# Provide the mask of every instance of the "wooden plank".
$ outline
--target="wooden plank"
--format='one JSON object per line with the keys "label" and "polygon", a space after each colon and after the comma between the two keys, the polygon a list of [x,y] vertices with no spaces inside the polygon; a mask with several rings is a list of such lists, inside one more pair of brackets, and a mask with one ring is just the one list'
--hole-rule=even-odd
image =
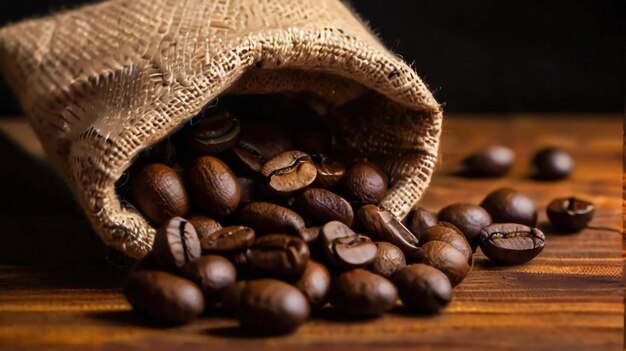
{"label": "wooden plank", "polygon": [[[239,349],[324,350],[374,349],[395,350],[417,349],[484,350],[622,350],[624,321],[622,235],[614,231],[589,229],[574,235],[548,234],[548,245],[540,256],[528,264],[512,267],[493,266],[482,254],[477,255],[475,267],[463,283],[454,290],[454,300],[443,314],[433,317],[406,315],[400,309],[375,320],[351,321],[340,318],[328,310],[317,314],[293,335],[265,338],[241,334],[233,321],[217,316],[207,316],[186,326],[163,328],[134,315],[119,292],[126,270],[114,267],[90,267],[63,265],[55,268],[0,266],[0,349],[23,350],[166,350],[175,348],[189,350],[235,350]],[[432,183],[421,204],[434,211],[451,202],[478,202],[491,190],[501,186],[511,186],[529,194],[540,209],[540,222],[546,222],[545,207],[550,199],[559,196],[577,195],[595,202],[598,210],[593,225],[621,229],[622,151],[622,119],[617,116],[554,116],[517,115],[506,118],[475,116],[446,116],[442,141],[442,156]],[[495,143],[509,145],[515,149],[518,161],[511,175],[497,180],[462,179],[452,175],[461,157],[470,150]],[[537,182],[528,178],[528,159],[539,146],[556,145],[569,149],[575,157],[576,170],[571,179],[554,183]]]}

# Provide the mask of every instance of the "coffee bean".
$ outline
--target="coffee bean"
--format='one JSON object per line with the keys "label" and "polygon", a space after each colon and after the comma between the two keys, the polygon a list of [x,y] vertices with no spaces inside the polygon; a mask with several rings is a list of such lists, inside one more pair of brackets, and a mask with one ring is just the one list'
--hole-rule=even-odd
{"label": "coffee bean", "polygon": [[240,204],[247,204],[253,202],[257,200],[257,187],[258,185],[256,180],[251,178],[236,178],[240,186]]}
{"label": "coffee bean", "polygon": [[306,228],[306,227],[302,229],[300,233],[300,237],[308,244],[310,244],[317,240],[319,236],[320,231],[320,227],[312,227]]}
{"label": "coffee bean", "polygon": [[259,279],[248,281],[241,281],[228,291],[225,303],[226,308],[240,321],[242,327],[257,332],[273,334],[280,334],[292,332],[305,322],[310,312],[310,306],[305,296],[296,288],[279,280],[269,279]]}
{"label": "coffee bean", "polygon": [[408,219],[406,222],[407,229],[411,231],[418,240],[422,233],[427,229],[437,224],[438,221],[436,216],[431,212],[427,210],[420,207],[414,207],[407,217]]}
{"label": "coffee bean", "polygon": [[513,165],[515,160],[515,153],[510,149],[503,146],[491,146],[477,152],[469,156],[463,160],[463,165],[465,170],[465,174],[469,176],[480,177],[497,177],[502,176],[509,172]]}
{"label": "coffee bean", "polygon": [[200,240],[201,248],[204,253],[224,254],[227,255],[245,251],[247,249],[252,245],[255,240],[255,233],[251,228],[243,226],[228,226],[211,233]]}
{"label": "coffee bean", "polygon": [[562,149],[554,148],[546,148],[537,152],[533,157],[531,161],[531,167],[533,168],[534,172],[533,176],[539,179],[548,180],[557,180],[566,178],[573,172],[574,163],[571,155]]}
{"label": "coffee bean", "polygon": [[513,223],[499,223],[485,227],[481,232],[481,240],[480,245],[481,249],[486,256],[493,261],[501,264],[510,265],[522,264],[531,260],[539,254],[543,249],[545,245],[545,236],[539,229]]}
{"label": "coffee bean", "polygon": [[243,252],[239,252],[226,256],[226,257],[236,268],[238,274],[238,278],[243,280],[248,279],[252,276],[254,276],[255,272],[253,272],[251,267],[248,263],[246,254],[247,250]]}
{"label": "coffee bean", "polygon": [[136,261],[131,268],[130,272],[138,271],[143,270],[159,270],[160,266],[156,259],[154,253],[150,252],[147,254],[142,258]]}
{"label": "coffee bean", "polygon": [[138,311],[146,314],[161,321],[171,323],[182,323],[190,321],[200,315],[204,309],[204,300],[202,292],[193,282],[166,272],[147,270],[139,270],[130,273],[124,288],[124,295],[135,311]]}
{"label": "coffee bean", "polygon": [[313,307],[320,308],[323,306],[326,301],[327,294],[330,288],[331,278],[329,273],[325,266],[312,260],[309,260],[305,269],[302,275],[294,284],[305,296],[309,302]]}
{"label": "coffee bean", "polygon": [[343,179],[343,186],[347,198],[357,206],[361,206],[367,204],[377,204],[381,202],[387,191],[387,177],[384,172],[371,162],[358,162],[348,170]]}
{"label": "coffee bean", "polygon": [[462,203],[447,206],[440,210],[438,217],[440,221],[450,223],[460,229],[471,246],[473,251],[475,251],[479,244],[480,239],[479,236],[480,230],[491,223],[491,217],[485,209],[477,205]]}
{"label": "coffee bean", "polygon": [[163,269],[168,270],[176,270],[182,267],[183,265],[200,257],[201,253],[200,243],[194,228],[187,220],[179,217],[174,217],[164,223],[160,229],[156,232],[152,250],[156,260]]}
{"label": "coffee bean", "polygon": [[202,241],[206,237],[211,234],[223,228],[220,223],[213,219],[203,216],[194,216],[187,219],[193,226],[197,234],[199,240]]}
{"label": "coffee bean", "polygon": [[346,268],[352,268],[364,266],[368,264],[374,260],[376,256],[376,245],[367,237],[363,235],[354,235],[356,236],[336,239],[329,245],[329,257],[332,263],[339,267]]}
{"label": "coffee bean", "polygon": [[403,252],[396,246],[386,242],[376,242],[377,251],[375,259],[372,262],[367,268],[374,273],[375,273],[388,278],[392,276],[396,272],[406,266],[406,262]]}
{"label": "coffee bean", "polygon": [[322,239],[326,256],[331,263],[336,266],[342,268],[353,268],[365,266],[372,262],[376,256],[377,246],[366,236],[357,234],[344,224],[338,221],[332,221],[321,227],[320,232]]}
{"label": "coffee bean", "polygon": [[263,164],[263,159],[261,155],[254,153],[254,151],[247,150],[240,147],[233,147],[230,151],[226,157],[229,162],[228,162],[233,168],[237,174],[247,176],[253,177],[258,175],[261,171]]}
{"label": "coffee bean", "polygon": [[361,224],[367,233],[370,233],[376,236],[381,240],[389,242],[393,244],[402,250],[407,260],[412,261],[415,257],[417,252],[418,240],[407,228],[388,211],[380,209],[374,205],[365,205],[358,210],[357,215]]}
{"label": "coffee bean", "polygon": [[280,154],[269,161],[262,167],[261,172],[266,179],[270,188],[280,193],[290,193],[304,188],[310,185],[316,179],[317,171],[315,164],[311,160],[310,156],[300,151],[289,151]]}
{"label": "coffee bean", "polygon": [[339,221],[349,226],[352,225],[354,217],[353,211],[351,206],[346,200],[330,191],[320,188],[307,188],[302,194],[300,198],[301,208],[307,213],[318,223],[326,223],[335,220]]}
{"label": "coffee bean", "polygon": [[241,196],[240,186],[235,176],[226,164],[214,157],[210,156],[204,156],[196,159],[193,164],[188,170],[187,175],[187,179],[190,191],[199,207],[209,215],[214,216],[226,216],[235,210],[239,204]]}
{"label": "coffee bean", "polygon": [[140,157],[140,162],[153,163],[159,163],[167,165],[171,167],[177,162],[177,150],[174,144],[170,138],[167,139],[155,145],[150,146],[142,150]]}
{"label": "coffee bean", "polygon": [[139,210],[149,219],[155,223],[160,224],[172,217],[186,215],[189,210],[189,203],[188,196],[182,181],[173,169],[164,164],[156,163],[142,168],[135,177],[133,181],[131,190],[132,196]]}
{"label": "coffee bean", "polygon": [[193,128],[189,136],[189,147],[197,153],[215,155],[229,149],[237,144],[241,128],[239,120],[231,113],[220,109],[215,109],[215,111],[208,111],[201,122]]}
{"label": "coffee bean", "polygon": [[448,278],[453,287],[459,284],[465,277],[471,269],[466,256],[449,244],[442,241],[430,241],[423,245],[420,252],[421,257],[420,262],[432,266],[443,272]]}
{"label": "coffee bean", "polygon": [[248,263],[259,272],[268,276],[280,278],[292,278],[301,276],[304,271],[310,256],[309,248],[304,241],[297,237],[281,234],[273,234],[257,238],[246,254]]}
{"label": "coffee bean", "polygon": [[323,154],[315,154],[311,156],[316,166],[317,170],[317,176],[314,184],[320,187],[325,188],[329,188],[334,186],[340,182],[344,176],[346,171],[345,167],[341,162],[331,160]]}
{"label": "coffee bean", "polygon": [[207,301],[213,304],[219,303],[225,290],[237,281],[237,273],[235,268],[231,262],[222,256],[211,255],[207,255],[185,264],[181,269],[183,276],[197,284],[201,289]]}
{"label": "coffee bean", "polygon": [[357,234],[349,227],[343,223],[338,221],[332,221],[327,223],[320,228],[320,234],[324,243],[330,243],[336,239],[356,236]]}
{"label": "coffee bean", "polygon": [[535,226],[537,222],[537,212],[531,199],[525,195],[513,189],[507,188],[502,188],[492,192],[481,202],[480,206],[484,208],[491,216],[493,223],[517,223],[531,226]]}
{"label": "coffee bean", "polygon": [[399,271],[394,275],[393,280],[397,287],[400,299],[408,309],[419,313],[432,314],[437,313],[443,308],[448,305],[452,298],[452,287],[449,280],[445,274],[433,267],[423,264],[413,264],[407,266]]}
{"label": "coffee bean", "polygon": [[255,119],[245,121],[242,125],[242,131],[238,146],[243,149],[247,150],[261,157],[261,161],[266,162],[279,154],[290,150],[293,146],[293,142],[288,130],[275,125],[268,121]]}
{"label": "coffee bean", "polygon": [[253,202],[244,206],[241,210],[240,216],[243,223],[255,229],[256,235],[261,235],[271,233],[284,233],[298,236],[307,242],[310,242],[316,239],[319,231],[318,227],[309,228],[305,227],[305,223],[301,216],[289,209],[278,205],[266,202]]}
{"label": "coffee bean", "polygon": [[558,198],[550,202],[550,203],[547,207],[547,214],[551,224],[557,230],[563,232],[576,232],[586,228],[589,223],[593,218],[595,213],[595,206],[590,202],[576,198],[571,197],[569,198]]}
{"label": "coffee bean", "polygon": [[424,244],[433,241],[440,241],[448,243],[464,255],[470,265],[472,261],[472,249],[462,233],[461,233],[459,229],[453,225],[448,223],[443,222],[426,230],[421,237],[420,244]]}
{"label": "coffee bean", "polygon": [[380,315],[388,311],[394,306],[397,299],[397,292],[396,288],[390,281],[383,277],[367,271],[363,269],[355,269],[344,273],[336,277],[332,282],[329,297],[330,302],[337,310],[350,315],[368,317],[372,317]]}

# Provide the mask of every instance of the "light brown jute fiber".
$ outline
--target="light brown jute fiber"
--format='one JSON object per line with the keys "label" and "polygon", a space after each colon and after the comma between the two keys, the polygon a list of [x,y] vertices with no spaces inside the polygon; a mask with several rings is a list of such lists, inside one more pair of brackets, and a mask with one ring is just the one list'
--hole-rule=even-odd
{"label": "light brown jute fiber", "polygon": [[223,94],[300,92],[314,94],[331,109],[373,91],[379,98],[366,99],[372,110],[381,112],[375,119],[356,115],[337,118],[337,126],[344,126],[346,144],[380,161],[389,173],[393,186],[380,206],[403,218],[419,199],[429,182],[436,159],[442,119],[440,106],[413,70],[399,58],[390,53],[344,4],[335,0],[112,0],[38,19],[26,21],[0,29],[0,68],[20,100],[53,165],[64,175],[95,229],[106,243],[133,257],[140,257],[149,251],[155,230],[136,210],[121,203],[115,191],[115,183],[142,150],[171,134],[215,98]]}

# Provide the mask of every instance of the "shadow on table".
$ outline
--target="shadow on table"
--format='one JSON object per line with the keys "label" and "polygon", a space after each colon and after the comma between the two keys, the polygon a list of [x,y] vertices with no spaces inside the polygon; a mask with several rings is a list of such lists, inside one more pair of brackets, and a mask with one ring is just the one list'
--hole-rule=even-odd
{"label": "shadow on table", "polygon": [[109,252],[107,260],[107,249],[91,228],[88,221],[75,201],[70,191],[60,176],[55,173],[48,164],[30,154],[4,134],[0,133],[0,202],[0,264],[40,265],[59,264],[93,264],[106,265],[116,254]]}
{"label": "shadow on table", "polygon": [[131,310],[126,310],[122,311],[106,311],[89,313],[88,318],[101,322],[123,326],[128,326],[141,327],[153,329],[169,329],[179,327],[181,324],[167,324],[159,322],[149,316],[140,314]]}

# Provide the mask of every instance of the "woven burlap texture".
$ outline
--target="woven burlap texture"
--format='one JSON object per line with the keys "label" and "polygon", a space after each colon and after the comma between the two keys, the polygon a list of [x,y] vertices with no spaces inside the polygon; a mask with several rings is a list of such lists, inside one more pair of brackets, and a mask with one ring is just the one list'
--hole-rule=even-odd
{"label": "woven burlap texture", "polygon": [[384,97],[378,104],[387,112],[377,120],[359,120],[359,116],[350,116],[354,130],[350,131],[349,145],[382,158],[394,185],[380,206],[403,218],[419,199],[429,182],[436,159],[442,119],[441,108],[413,69],[387,50],[357,17],[342,2],[331,0],[112,0],[9,26],[0,30],[0,68],[20,101],[53,164],[65,177],[96,231],[106,243],[133,257],[140,258],[150,250],[155,230],[136,210],[121,203],[116,194],[115,183],[142,149],[157,142],[173,132],[220,94],[231,93],[302,92],[317,94],[332,106],[337,106],[367,91],[374,91]]}

